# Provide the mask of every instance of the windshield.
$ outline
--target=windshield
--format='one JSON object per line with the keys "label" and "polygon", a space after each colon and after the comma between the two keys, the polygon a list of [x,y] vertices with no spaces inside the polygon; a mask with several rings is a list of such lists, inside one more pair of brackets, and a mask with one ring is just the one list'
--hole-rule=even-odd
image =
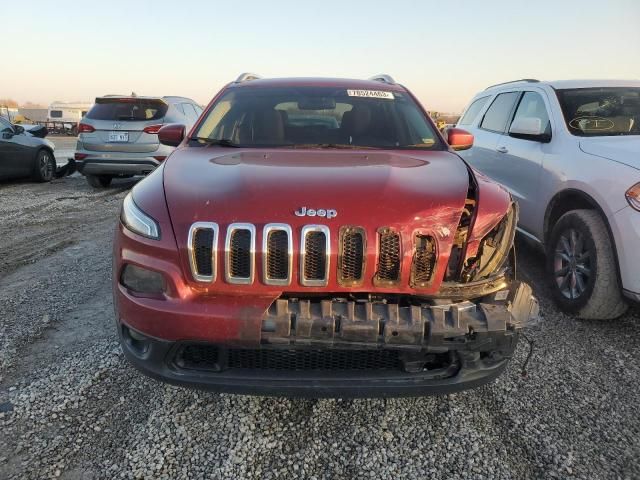
{"label": "windshield", "polygon": [[558,90],[557,93],[568,128],[573,135],[588,136],[640,135],[640,88],[615,88],[591,88]]}
{"label": "windshield", "polygon": [[216,103],[203,120],[193,138],[203,142],[223,144],[229,146],[258,147],[382,148],[393,149],[405,148],[418,149],[432,149],[441,147],[438,137],[426,119],[424,113],[406,93],[377,90],[351,90],[343,88],[325,87],[256,88],[230,88]]}

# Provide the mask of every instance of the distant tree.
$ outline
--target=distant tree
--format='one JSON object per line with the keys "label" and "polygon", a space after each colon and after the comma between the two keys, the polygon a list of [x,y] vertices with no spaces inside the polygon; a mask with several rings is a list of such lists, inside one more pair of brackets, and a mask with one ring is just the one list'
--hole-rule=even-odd
{"label": "distant tree", "polygon": [[12,108],[16,108],[18,107],[18,103],[15,100],[6,98],[0,98],[0,105],[3,106]]}

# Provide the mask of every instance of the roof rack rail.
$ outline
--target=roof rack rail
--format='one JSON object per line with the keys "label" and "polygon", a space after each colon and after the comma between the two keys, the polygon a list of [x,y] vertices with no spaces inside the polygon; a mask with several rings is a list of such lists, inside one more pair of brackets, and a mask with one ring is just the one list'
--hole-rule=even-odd
{"label": "roof rack rail", "polygon": [[524,82],[529,83],[539,83],[540,81],[541,80],[534,79],[524,78],[526,79],[521,79],[504,82],[488,86],[485,90],[487,90],[494,87],[514,83]]}
{"label": "roof rack rail", "polygon": [[394,79],[389,75],[385,74],[379,74],[369,78],[369,80],[381,82],[389,84],[394,84],[396,83]]}
{"label": "roof rack rail", "polygon": [[235,81],[235,83],[240,83],[242,82],[260,79],[263,77],[253,73],[245,72],[240,75]]}

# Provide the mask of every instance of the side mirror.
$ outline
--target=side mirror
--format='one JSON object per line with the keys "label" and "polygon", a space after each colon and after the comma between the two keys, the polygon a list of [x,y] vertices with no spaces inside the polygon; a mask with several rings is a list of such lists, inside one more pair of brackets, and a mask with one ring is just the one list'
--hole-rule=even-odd
{"label": "side mirror", "polygon": [[24,133],[25,129],[20,125],[14,125],[15,134],[20,134]]}
{"label": "side mirror", "polygon": [[474,140],[474,136],[467,131],[456,127],[447,129],[447,141],[449,145],[453,150],[458,151],[470,149],[473,145]]}
{"label": "side mirror", "polygon": [[158,132],[158,138],[161,144],[176,147],[181,143],[185,136],[185,125],[179,124],[167,124],[160,128]]}
{"label": "side mirror", "polygon": [[536,117],[519,117],[513,121],[509,130],[509,135],[515,138],[519,138],[543,142],[551,141],[549,135],[545,134],[541,119]]}

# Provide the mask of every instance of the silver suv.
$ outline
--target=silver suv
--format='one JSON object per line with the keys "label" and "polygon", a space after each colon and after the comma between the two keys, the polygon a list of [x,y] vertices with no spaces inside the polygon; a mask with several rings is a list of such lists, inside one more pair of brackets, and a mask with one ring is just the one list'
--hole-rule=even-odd
{"label": "silver suv", "polygon": [[146,175],[153,170],[175,149],[159,143],[157,133],[164,124],[175,123],[185,125],[188,131],[202,112],[201,107],[189,98],[171,96],[159,97],[115,96],[96,97],[95,103],[80,123],[75,158],[78,163],[78,171],[85,175],[89,184],[96,188],[108,187],[114,177],[130,177],[136,175]]}
{"label": "silver suv", "polygon": [[550,283],[557,303],[565,310],[584,318],[610,319],[620,315],[628,308],[624,298],[640,300],[640,132],[640,81],[605,81],[580,80],[545,82],[529,79],[492,86],[476,95],[457,124],[474,135],[475,141],[471,149],[460,153],[472,166],[505,186],[520,205],[519,231],[545,247]]}

